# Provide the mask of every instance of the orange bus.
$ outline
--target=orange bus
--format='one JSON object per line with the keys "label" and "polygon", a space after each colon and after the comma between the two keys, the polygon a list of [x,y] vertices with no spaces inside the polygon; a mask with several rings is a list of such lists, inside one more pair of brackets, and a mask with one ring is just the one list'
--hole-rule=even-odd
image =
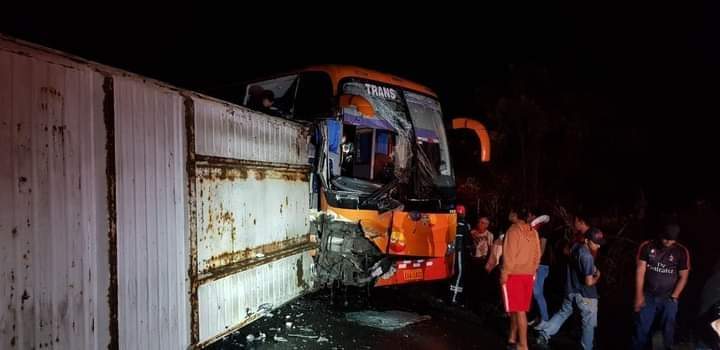
{"label": "orange bus", "polygon": [[[309,67],[295,72],[247,84],[243,90],[242,102],[246,106],[279,116],[307,123],[311,128],[309,161],[313,169],[311,190],[312,230],[319,244],[315,267],[320,284],[367,285],[382,286],[450,278],[453,274],[456,221],[454,176],[442,112],[436,94],[425,86],[391,75],[352,66],[323,65]],[[455,119],[450,125],[454,128],[468,128],[475,131],[480,141],[483,161],[488,161],[490,152],[489,138],[483,125],[470,119]]]}

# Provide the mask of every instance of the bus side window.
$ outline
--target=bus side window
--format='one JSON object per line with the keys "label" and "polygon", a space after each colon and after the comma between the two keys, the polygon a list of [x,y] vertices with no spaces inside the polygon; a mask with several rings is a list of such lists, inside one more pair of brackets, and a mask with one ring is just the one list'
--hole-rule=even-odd
{"label": "bus side window", "polygon": [[332,117],[333,93],[332,83],[329,76],[323,72],[305,72],[300,76],[299,86],[295,102],[294,114],[295,119],[310,120],[317,118],[327,118]]}
{"label": "bus side window", "polygon": [[[294,101],[298,80],[298,75],[290,75],[269,80],[261,81],[249,84],[245,88],[243,105],[251,109],[267,113],[272,115],[276,115],[286,117],[292,114]],[[263,94],[272,94],[274,97],[273,102],[271,107],[266,107],[262,105]]]}

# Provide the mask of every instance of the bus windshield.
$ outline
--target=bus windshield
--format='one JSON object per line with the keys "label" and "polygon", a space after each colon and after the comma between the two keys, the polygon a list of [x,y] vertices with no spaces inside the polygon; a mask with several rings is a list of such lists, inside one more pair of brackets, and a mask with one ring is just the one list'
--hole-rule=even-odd
{"label": "bus windshield", "polygon": [[352,178],[379,184],[386,184],[392,181],[408,184],[414,178],[416,196],[427,197],[434,187],[450,187],[454,186],[447,142],[439,102],[428,96],[387,86],[373,82],[350,81],[342,85],[342,95],[345,100],[341,100],[342,114],[342,141],[340,146],[339,173],[343,178]]}

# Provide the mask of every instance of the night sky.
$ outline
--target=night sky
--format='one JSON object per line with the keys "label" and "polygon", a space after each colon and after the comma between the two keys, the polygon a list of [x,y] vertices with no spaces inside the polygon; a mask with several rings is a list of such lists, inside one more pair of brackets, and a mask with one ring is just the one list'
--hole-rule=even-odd
{"label": "night sky", "polygon": [[565,100],[564,105],[581,105],[587,113],[573,114],[576,121],[589,127],[592,134],[585,140],[593,150],[582,161],[583,172],[571,174],[589,187],[620,190],[642,187],[659,203],[684,202],[698,196],[717,198],[716,137],[719,66],[717,2],[677,7],[647,7],[595,8],[551,7],[526,15],[507,10],[501,16],[478,9],[437,9],[424,6],[416,13],[369,4],[324,14],[312,7],[313,16],[291,11],[280,14],[275,9],[247,8],[179,7],[173,11],[110,9],[91,15],[65,8],[60,11],[5,13],[0,24],[0,32],[194,90],[203,90],[317,63],[353,64],[392,73],[429,85],[440,95],[446,114],[472,116],[486,122],[491,129],[499,122],[490,118],[500,97],[516,93],[518,71],[545,72],[539,83],[523,74],[522,85],[538,96],[548,96],[553,101]]}

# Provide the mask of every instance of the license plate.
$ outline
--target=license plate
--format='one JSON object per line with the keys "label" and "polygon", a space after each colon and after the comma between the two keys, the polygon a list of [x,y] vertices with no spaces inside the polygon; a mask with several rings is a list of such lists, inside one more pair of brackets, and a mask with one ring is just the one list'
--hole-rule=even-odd
{"label": "license plate", "polygon": [[403,271],[403,279],[406,280],[423,280],[423,270],[421,269],[410,269],[412,270],[407,270]]}

